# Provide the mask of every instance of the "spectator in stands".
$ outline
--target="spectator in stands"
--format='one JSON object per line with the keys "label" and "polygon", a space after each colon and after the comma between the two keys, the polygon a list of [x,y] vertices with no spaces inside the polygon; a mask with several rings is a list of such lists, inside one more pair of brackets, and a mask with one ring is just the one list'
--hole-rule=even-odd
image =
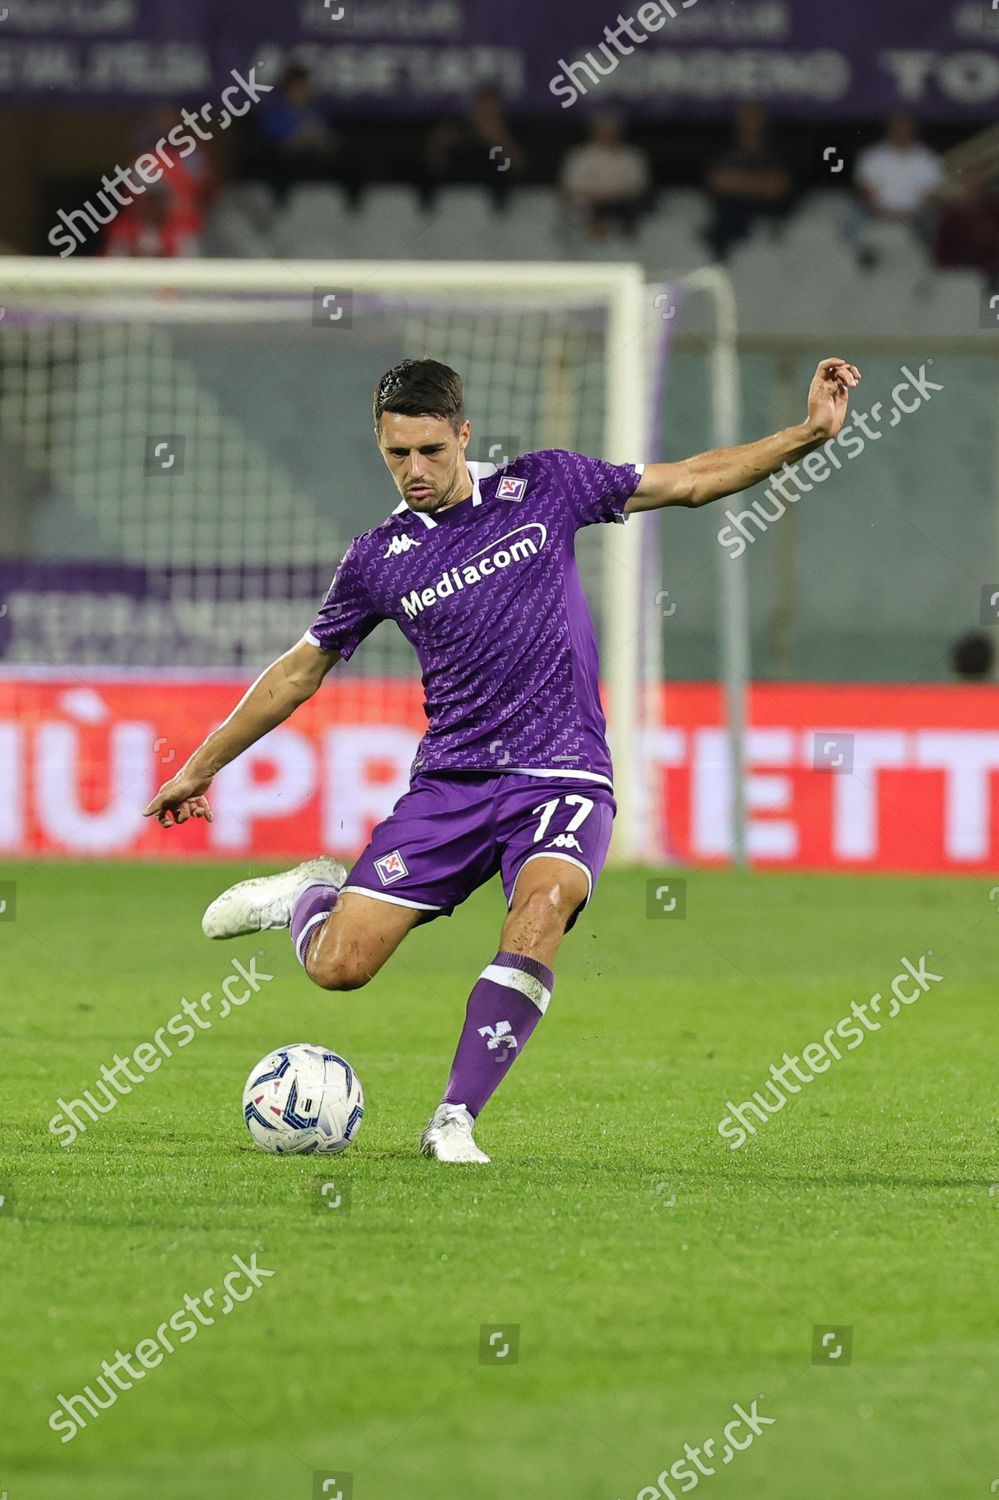
{"label": "spectator in stands", "polygon": [[736,115],[733,140],[728,150],[709,167],[704,185],[712,201],[712,215],[705,232],[705,241],[717,260],[724,261],[733,247],[748,237],[759,218],[767,219],[774,227],[780,226],[791,206],[792,180],[785,163],[771,145],[766,115],[758,104],[745,104]]}
{"label": "spectator in stands", "polygon": [[867,268],[875,267],[879,258],[876,248],[870,242],[871,230],[878,221],[907,225],[921,242],[928,244],[932,238],[936,216],[935,210],[944,178],[943,168],[937,155],[919,140],[917,121],[910,113],[898,112],[888,122],[885,139],[860,153],[855,174],[856,203],[847,225],[847,235],[856,247],[860,264]]}
{"label": "spectator in stands", "polygon": [[432,203],[436,191],[443,185],[481,185],[488,188],[498,206],[503,207],[512,181],[524,170],[524,153],[505,118],[500,90],[494,85],[486,85],[476,90],[465,114],[440,121],[431,130],[426,140],[424,166],[424,197],[426,205]]}
{"label": "spectator in stands", "polygon": [[151,258],[180,258],[200,255],[200,234],[191,234],[184,213],[161,181],[149,187],[128,206],[122,209],[108,226],[102,242],[100,254],[110,257]]}
{"label": "spectator in stands", "polygon": [[603,240],[612,228],[618,227],[627,234],[633,234],[642,215],[650,205],[652,178],[649,160],[644,151],[628,143],[621,117],[613,111],[603,111],[592,118],[589,141],[571,149],[563,162],[559,180],[560,191],[571,222],[593,240]]}
{"label": "spectator in stands", "polygon": [[964,681],[992,681],[994,674],[995,650],[993,638],[985,632],[971,631],[962,636],[954,643],[951,653],[952,666],[956,677]]}
{"label": "spectator in stands", "polygon": [[938,267],[948,269],[962,268],[981,271],[993,286],[999,286],[999,193],[981,166],[969,166],[961,175],[956,186],[955,194],[942,208],[936,236],[935,256]]}
{"label": "spectator in stands", "polygon": [[310,71],[302,64],[292,63],[286,67],[278,82],[275,95],[264,103],[256,120],[257,129],[255,174],[271,185],[277,206],[283,204],[295,183],[306,181],[340,180],[341,144],[331,124],[314,102],[315,94]]}
{"label": "spectator in stands", "polygon": [[162,175],[111,221],[103,241],[101,253],[112,256],[169,257],[197,256],[201,253],[207,211],[218,190],[217,179],[210,157],[202,147],[184,155],[168,141],[169,132],[178,124],[179,117],[170,105],[157,105],[135,134],[134,143],[137,158],[145,154],[155,157],[163,166]]}

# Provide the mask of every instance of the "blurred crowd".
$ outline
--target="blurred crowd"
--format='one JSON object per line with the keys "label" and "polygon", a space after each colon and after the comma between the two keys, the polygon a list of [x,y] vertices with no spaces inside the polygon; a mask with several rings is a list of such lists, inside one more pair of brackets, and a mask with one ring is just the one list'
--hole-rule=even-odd
{"label": "blurred crowd", "polygon": [[[879,264],[879,228],[900,224],[944,268],[966,268],[999,278],[999,149],[954,154],[948,163],[922,141],[917,119],[900,112],[887,122],[882,139],[860,151],[853,166],[851,201],[840,230],[862,270]],[[764,109],[748,103],[735,114],[727,146],[704,164],[702,187],[709,207],[703,234],[706,258],[723,262],[760,227],[778,241],[805,187],[782,152]],[[351,148],[317,99],[307,67],[292,63],[255,117],[243,147],[240,175],[267,184],[278,212],[296,185],[307,182],[337,183],[355,205],[365,189]],[[655,174],[649,152],[631,140],[627,120],[607,108],[588,118],[584,139],[565,152],[556,179],[567,233],[585,243],[632,236],[649,214],[670,212],[658,204]],[[160,181],[118,214],[105,233],[101,253],[120,256],[183,256],[201,253],[207,215],[219,188],[208,153],[197,151],[185,156],[161,144],[176,116],[166,106],[154,110],[134,143],[137,155],[159,141],[159,156],[170,161]],[[530,147],[508,120],[499,89],[485,85],[473,95],[466,108],[434,123],[423,138],[417,184],[425,207],[432,207],[441,188],[454,185],[479,185],[502,211],[512,187],[530,177]],[[844,161],[830,165],[830,184],[839,186]]]}

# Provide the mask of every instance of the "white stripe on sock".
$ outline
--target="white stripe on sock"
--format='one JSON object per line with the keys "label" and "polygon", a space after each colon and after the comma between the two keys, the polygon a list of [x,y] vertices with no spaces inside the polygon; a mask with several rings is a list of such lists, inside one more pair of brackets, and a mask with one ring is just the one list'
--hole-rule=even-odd
{"label": "white stripe on sock", "polygon": [[316,927],[325,922],[330,914],[329,912],[320,912],[310,919],[300,935],[296,945],[296,955],[301,965],[305,968],[309,942]]}
{"label": "white stripe on sock", "polygon": [[489,964],[479,977],[519,991],[535,1005],[544,1016],[551,998],[551,992],[540,979],[518,968]]}

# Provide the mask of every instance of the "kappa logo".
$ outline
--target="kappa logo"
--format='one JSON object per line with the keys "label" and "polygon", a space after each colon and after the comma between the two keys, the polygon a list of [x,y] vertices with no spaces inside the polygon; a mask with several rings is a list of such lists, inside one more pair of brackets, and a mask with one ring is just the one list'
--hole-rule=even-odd
{"label": "kappa logo", "polygon": [[547,847],[552,848],[573,849],[582,854],[582,848],[574,835],[567,833],[561,833],[552,839]]}
{"label": "kappa logo", "polygon": [[397,556],[404,556],[411,550],[423,544],[406,535],[393,537],[382,559]]}
{"label": "kappa logo", "polygon": [[504,476],[500,481],[497,491],[497,498],[519,502],[523,500],[527,489],[527,483],[526,479]]}
{"label": "kappa logo", "polygon": [[401,853],[397,850],[375,861],[375,867],[382,885],[387,886],[407,876],[409,872]]}

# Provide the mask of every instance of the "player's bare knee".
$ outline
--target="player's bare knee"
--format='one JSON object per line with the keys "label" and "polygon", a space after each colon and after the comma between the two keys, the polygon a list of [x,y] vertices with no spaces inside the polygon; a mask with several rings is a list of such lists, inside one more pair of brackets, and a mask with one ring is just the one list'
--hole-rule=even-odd
{"label": "player's bare knee", "polygon": [[526,891],[522,898],[515,900],[513,914],[526,916],[543,925],[555,925],[559,920],[562,907],[565,903],[561,887],[557,885],[546,886]]}
{"label": "player's bare knee", "polygon": [[510,918],[521,928],[531,935],[540,938],[563,933],[567,922],[580,903],[580,897],[573,888],[574,882],[557,880],[533,887],[515,896]]}
{"label": "player's bare knee", "polygon": [[369,967],[361,963],[359,956],[335,951],[326,951],[317,942],[310,951],[305,968],[311,980],[323,989],[335,992],[355,991],[365,986],[373,976]]}

